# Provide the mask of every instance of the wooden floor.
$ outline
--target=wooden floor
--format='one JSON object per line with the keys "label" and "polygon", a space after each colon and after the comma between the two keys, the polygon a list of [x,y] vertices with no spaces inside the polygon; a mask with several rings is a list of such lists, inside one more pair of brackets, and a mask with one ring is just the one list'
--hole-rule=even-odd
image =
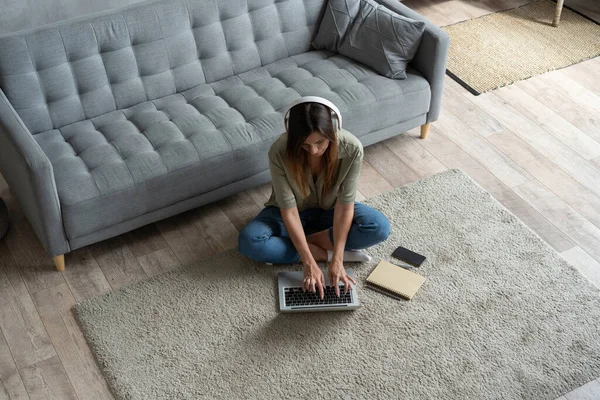
{"label": "wooden floor", "polygon": [[[359,188],[359,200],[391,190],[396,187],[451,168],[461,168],[600,287],[600,57],[562,70],[549,73],[475,98],[449,78],[444,91],[443,113],[440,120],[434,123],[426,140],[420,140],[415,130],[367,148]],[[264,186],[68,254],[66,272],[56,271],[12,198],[4,180],[0,178],[0,196],[7,200],[14,222],[6,239],[0,242],[0,399],[112,399],[111,394],[69,309],[76,303],[236,246],[236,234],[259,211],[270,192],[269,186]],[[522,0],[504,0],[474,1],[410,0],[405,3],[439,24],[444,25],[529,2]],[[563,396],[561,400],[600,399],[600,379]],[[566,3],[600,14],[597,0],[574,0]]]}

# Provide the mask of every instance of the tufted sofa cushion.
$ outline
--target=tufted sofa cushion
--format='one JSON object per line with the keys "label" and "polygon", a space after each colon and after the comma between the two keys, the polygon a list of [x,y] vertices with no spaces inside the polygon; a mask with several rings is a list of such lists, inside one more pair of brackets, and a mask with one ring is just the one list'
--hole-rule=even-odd
{"label": "tufted sofa cushion", "polygon": [[0,37],[0,86],[30,131],[35,134],[89,119],[117,110],[126,109],[140,103],[182,92],[204,83],[210,83],[269,64],[281,59],[309,51],[310,43],[324,0],[167,0],[147,2],[94,18],[84,18],[75,23],[70,21],[27,33],[10,34]]}
{"label": "tufted sofa cushion", "polygon": [[100,116],[36,134],[35,138],[52,163],[61,204],[65,229],[69,239],[74,239],[245,178],[267,170],[267,153],[271,144],[284,129],[282,111],[292,100],[305,95],[318,95],[333,101],[340,109],[344,117],[345,127],[359,136],[425,114],[430,102],[429,83],[410,68],[405,81],[391,80],[358,63],[326,51],[313,51],[283,59],[265,66],[209,84],[201,84],[184,91]]}

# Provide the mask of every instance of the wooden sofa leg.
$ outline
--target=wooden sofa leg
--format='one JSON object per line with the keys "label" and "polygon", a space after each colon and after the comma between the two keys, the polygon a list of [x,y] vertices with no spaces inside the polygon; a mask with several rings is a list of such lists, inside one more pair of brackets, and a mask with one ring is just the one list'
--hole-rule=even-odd
{"label": "wooden sofa leg", "polygon": [[65,264],[64,255],[58,255],[60,256],[53,257],[53,260],[57,270],[62,272],[65,268]]}
{"label": "wooden sofa leg", "polygon": [[555,11],[555,15],[552,24],[553,27],[558,27],[560,22],[561,15],[564,3],[564,0],[557,0],[557,5]]}
{"label": "wooden sofa leg", "polygon": [[430,125],[430,123],[426,123],[428,124],[421,125],[420,134],[421,139],[425,139],[428,133]]}

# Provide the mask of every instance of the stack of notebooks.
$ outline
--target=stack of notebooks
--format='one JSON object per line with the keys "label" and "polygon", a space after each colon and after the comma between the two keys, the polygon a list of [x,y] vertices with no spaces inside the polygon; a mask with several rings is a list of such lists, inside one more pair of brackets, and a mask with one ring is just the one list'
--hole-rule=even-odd
{"label": "stack of notebooks", "polygon": [[427,278],[407,270],[401,267],[382,260],[368,277],[366,282],[368,287],[379,291],[396,298],[412,299]]}

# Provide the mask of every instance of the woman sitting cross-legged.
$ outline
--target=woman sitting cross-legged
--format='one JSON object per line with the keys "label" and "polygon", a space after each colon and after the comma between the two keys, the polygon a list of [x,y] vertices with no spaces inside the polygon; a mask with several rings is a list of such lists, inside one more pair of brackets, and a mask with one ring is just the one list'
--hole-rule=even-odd
{"label": "woman sitting cross-legged", "polygon": [[349,132],[341,129],[341,116],[334,104],[325,99],[317,97],[304,97],[292,103],[285,115],[286,133],[280,136],[269,149],[269,161],[273,192],[264,209],[240,232],[238,245],[241,253],[252,259],[269,263],[295,263],[301,260],[304,267],[303,289],[323,295],[324,277],[317,261],[329,261],[328,272],[331,285],[337,286],[339,282],[343,282],[345,291],[352,288],[353,279],[346,274],[343,262],[368,261],[371,257],[359,251],[384,241],[390,234],[389,220],[379,211],[355,201],[358,179],[363,158],[363,149],[359,140]]}

